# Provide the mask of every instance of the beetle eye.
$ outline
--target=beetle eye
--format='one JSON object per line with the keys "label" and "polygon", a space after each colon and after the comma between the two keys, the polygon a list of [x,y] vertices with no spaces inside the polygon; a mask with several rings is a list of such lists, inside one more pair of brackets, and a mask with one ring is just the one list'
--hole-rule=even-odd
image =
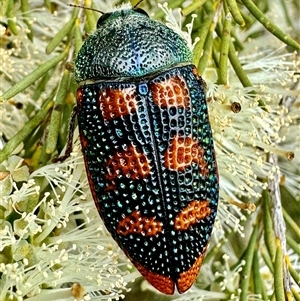
{"label": "beetle eye", "polygon": [[136,7],[137,8],[133,8],[134,11],[147,16],[148,18],[149,16],[146,11],[140,8]]}
{"label": "beetle eye", "polygon": [[103,14],[98,20],[97,23],[97,28],[101,26],[104,21],[110,17],[112,13],[110,12],[108,13]]}

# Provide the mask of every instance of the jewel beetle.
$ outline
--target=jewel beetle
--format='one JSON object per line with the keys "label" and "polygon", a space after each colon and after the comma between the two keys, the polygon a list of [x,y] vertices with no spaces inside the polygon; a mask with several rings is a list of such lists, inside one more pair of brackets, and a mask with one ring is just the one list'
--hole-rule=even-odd
{"label": "jewel beetle", "polygon": [[205,84],[192,62],[192,54],[185,42],[179,35],[162,23],[150,19],[145,11],[136,7],[123,6],[109,13],[105,13],[99,18],[96,31],[86,39],[77,55],[75,63],[75,76],[78,83],[76,111],[82,148],[90,189],[99,213],[111,235],[142,275],[157,289],[166,294],[173,294],[176,286],[179,293],[183,293],[192,286],[198,274],[207,248],[217,211],[218,195],[218,175],[212,136],[205,95]]}

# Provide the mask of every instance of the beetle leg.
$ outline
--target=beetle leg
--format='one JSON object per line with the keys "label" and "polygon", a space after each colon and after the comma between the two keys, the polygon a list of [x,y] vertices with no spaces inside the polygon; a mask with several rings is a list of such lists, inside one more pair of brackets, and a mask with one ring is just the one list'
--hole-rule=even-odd
{"label": "beetle leg", "polygon": [[77,108],[75,105],[74,107],[71,114],[69,126],[68,131],[68,136],[66,149],[65,154],[52,160],[53,163],[62,162],[66,160],[70,155],[72,151],[73,145],[73,138],[75,126],[75,118],[77,114]]}

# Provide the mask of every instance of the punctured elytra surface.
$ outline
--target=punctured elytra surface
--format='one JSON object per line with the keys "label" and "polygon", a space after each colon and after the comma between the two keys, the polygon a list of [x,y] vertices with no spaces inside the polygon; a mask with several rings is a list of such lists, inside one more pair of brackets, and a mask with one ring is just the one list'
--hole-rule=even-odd
{"label": "punctured elytra surface", "polygon": [[193,284],[200,268],[216,215],[218,196],[218,179],[211,131],[208,119],[207,108],[203,86],[192,65],[181,65],[157,74],[124,82],[109,80],[81,86],[78,90],[78,119],[81,140],[91,188],[95,201],[106,226],[116,241],[148,281],[159,290],[167,294],[173,294],[175,285],[180,293],[184,292]]}

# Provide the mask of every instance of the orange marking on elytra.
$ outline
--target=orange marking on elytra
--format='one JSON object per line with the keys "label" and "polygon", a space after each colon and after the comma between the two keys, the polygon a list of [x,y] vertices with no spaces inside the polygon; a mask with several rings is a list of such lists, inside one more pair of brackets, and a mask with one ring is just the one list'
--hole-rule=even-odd
{"label": "orange marking on elytra", "polygon": [[167,276],[156,273],[149,270],[137,262],[133,263],[139,271],[148,282],[154,287],[161,292],[168,295],[172,295],[174,292],[175,285],[173,280],[172,280],[170,276]]}
{"label": "orange marking on elytra", "polygon": [[126,150],[122,151],[116,151],[109,160],[105,163],[107,171],[105,178],[110,181],[107,184],[106,190],[113,189],[115,187],[114,182],[115,179],[121,176],[129,178],[133,180],[137,180],[142,179],[148,176],[150,172],[150,162],[146,156],[132,145],[129,145]]}
{"label": "orange marking on elytra", "polygon": [[183,293],[189,289],[195,281],[199,272],[206,250],[206,247],[197,259],[195,262],[191,267],[190,269],[184,272],[180,273],[179,277],[177,281],[177,288],[179,293]]}
{"label": "orange marking on elytra", "polygon": [[193,69],[192,67],[192,72],[195,76],[198,81],[204,89],[205,90],[207,90],[207,86],[205,81],[204,80],[200,75],[199,77],[198,71],[196,67],[194,67]]}
{"label": "orange marking on elytra", "polygon": [[195,76],[198,81],[200,78],[201,78],[198,73],[198,71],[196,67],[193,67],[192,70],[192,72]]}
{"label": "orange marking on elytra", "polygon": [[190,100],[189,91],[186,83],[184,79],[177,75],[161,82],[152,83],[150,87],[152,94],[153,100],[155,104],[162,108],[165,108],[173,106],[177,107],[190,108]]}
{"label": "orange marking on elytra", "polygon": [[76,99],[78,104],[82,102],[83,98],[83,88],[81,87],[79,87],[76,92]]}
{"label": "orange marking on elytra", "polygon": [[169,148],[166,151],[164,155],[165,165],[168,169],[179,171],[183,171],[186,167],[190,166],[192,162],[199,164],[201,172],[206,177],[208,173],[207,163],[204,159],[204,151],[202,147],[198,143],[198,142],[191,137],[176,136],[171,140]]}
{"label": "orange marking on elytra", "polygon": [[209,206],[209,202],[205,200],[197,201],[199,200],[193,200],[184,208],[179,212],[175,218],[174,224],[174,228],[179,231],[181,231],[188,230],[191,226],[196,224],[197,223],[201,220],[207,217],[211,214],[211,209]]}
{"label": "orange marking on elytra", "polygon": [[126,236],[130,234],[140,234],[144,236],[154,236],[162,232],[163,224],[154,217],[142,216],[140,212],[138,211],[133,211],[132,213],[124,217],[119,221],[117,229],[117,233],[123,236]]}
{"label": "orange marking on elytra", "polygon": [[104,120],[109,121],[116,118],[134,113],[136,110],[137,103],[136,102],[136,93],[135,89],[131,88],[117,89],[107,88],[100,91],[99,96],[98,101],[99,99],[99,104],[101,111]]}

